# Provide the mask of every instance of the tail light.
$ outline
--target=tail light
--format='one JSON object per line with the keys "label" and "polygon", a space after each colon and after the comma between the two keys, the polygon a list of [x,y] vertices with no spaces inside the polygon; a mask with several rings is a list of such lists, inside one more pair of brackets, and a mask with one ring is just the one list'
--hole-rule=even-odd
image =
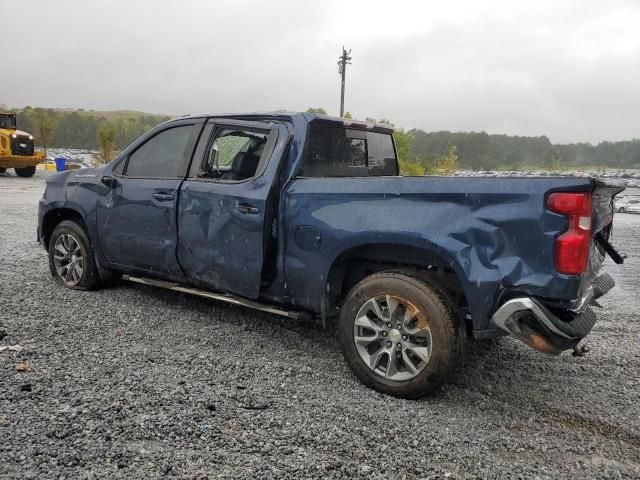
{"label": "tail light", "polygon": [[591,220],[592,210],[590,193],[578,193],[558,192],[548,195],[547,206],[551,211],[567,216],[569,223],[568,229],[556,239],[555,250],[555,268],[560,273],[572,275],[578,275],[584,273],[587,268],[591,241]]}

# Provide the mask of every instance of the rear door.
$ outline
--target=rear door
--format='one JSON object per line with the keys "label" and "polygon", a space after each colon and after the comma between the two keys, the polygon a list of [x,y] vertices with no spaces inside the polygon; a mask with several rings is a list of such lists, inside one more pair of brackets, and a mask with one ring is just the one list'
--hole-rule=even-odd
{"label": "rear door", "polygon": [[202,120],[176,122],[159,129],[137,146],[114,170],[110,193],[99,203],[97,211],[97,225],[101,247],[107,262],[115,266],[139,269],[163,275],[182,276],[176,257],[177,235],[176,222],[178,189],[185,176],[198,133],[202,127]]}
{"label": "rear door", "polygon": [[288,130],[284,124],[227,120],[206,124],[194,156],[188,177],[182,184],[178,209],[178,225],[179,237],[177,253],[178,260],[188,278],[209,288],[253,298],[259,297],[267,234],[271,229],[273,218],[270,198],[277,174],[279,163],[288,142]]}

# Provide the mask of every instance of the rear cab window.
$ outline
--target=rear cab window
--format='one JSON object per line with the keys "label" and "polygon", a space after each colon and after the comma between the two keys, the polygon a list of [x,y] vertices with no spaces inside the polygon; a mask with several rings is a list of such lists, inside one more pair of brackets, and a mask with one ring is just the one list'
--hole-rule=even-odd
{"label": "rear cab window", "polygon": [[338,123],[312,122],[309,126],[308,142],[302,165],[298,175],[304,177],[357,177],[380,176],[398,176],[397,158],[391,133],[386,133],[364,130],[352,129]]}

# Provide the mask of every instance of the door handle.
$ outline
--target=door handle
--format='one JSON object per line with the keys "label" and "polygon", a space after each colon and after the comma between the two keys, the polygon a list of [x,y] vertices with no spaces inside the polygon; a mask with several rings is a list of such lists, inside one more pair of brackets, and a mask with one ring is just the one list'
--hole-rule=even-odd
{"label": "door handle", "polygon": [[260,208],[254,206],[249,204],[243,203],[238,203],[236,208],[240,213],[245,214],[259,214],[260,212]]}
{"label": "door handle", "polygon": [[161,202],[169,201],[173,200],[173,194],[159,193],[153,193],[152,196],[157,200]]}

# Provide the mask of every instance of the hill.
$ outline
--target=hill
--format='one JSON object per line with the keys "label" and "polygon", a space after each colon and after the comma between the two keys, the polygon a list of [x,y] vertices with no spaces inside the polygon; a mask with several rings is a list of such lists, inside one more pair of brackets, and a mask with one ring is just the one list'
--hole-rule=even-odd
{"label": "hill", "polygon": [[87,149],[94,150],[98,149],[98,130],[103,123],[110,123],[114,124],[116,148],[121,149],[128,145],[144,133],[158,124],[172,118],[167,115],[161,115],[127,110],[103,111],[43,108],[36,108],[26,107],[22,109],[9,109],[17,113],[18,128],[32,133],[36,138],[36,146],[43,137],[43,130],[48,124],[52,129],[51,141],[48,146],[53,147]]}

